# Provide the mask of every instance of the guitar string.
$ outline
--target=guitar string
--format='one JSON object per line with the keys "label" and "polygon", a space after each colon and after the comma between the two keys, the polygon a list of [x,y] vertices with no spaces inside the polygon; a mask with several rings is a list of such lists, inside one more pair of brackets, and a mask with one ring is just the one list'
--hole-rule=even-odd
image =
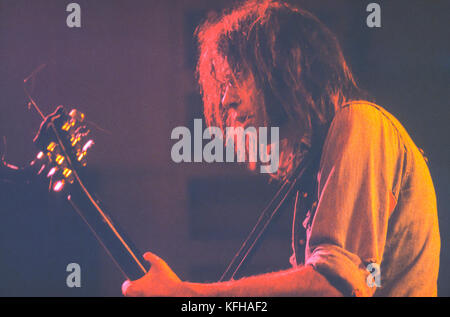
{"label": "guitar string", "polygon": [[[72,169],[75,176],[82,190],[97,210],[103,219],[107,224],[138,265],[144,274],[148,272],[116,229],[110,220],[97,204],[88,191],[81,180],[77,172],[73,167],[73,165],[57,130],[52,121],[49,125],[50,125],[56,137],[61,148],[67,159],[69,164]],[[44,115],[28,91],[25,85],[30,78],[34,79],[34,76],[44,68],[47,64],[42,64],[33,71],[28,77],[24,79],[24,90],[31,103],[34,107],[34,109],[38,112],[42,119],[46,119]],[[110,255],[112,255],[103,243],[102,244]],[[119,264],[118,267],[122,270]],[[116,263],[117,263],[114,258],[113,258]]]}
{"label": "guitar string", "polygon": [[68,200],[74,209],[79,215],[90,229],[93,233],[99,242],[116,265],[125,277],[129,279],[129,278],[122,268],[111,253],[97,233],[84,216],[80,209],[78,208],[71,198],[71,195],[68,195]]}
{"label": "guitar string", "polygon": [[68,155],[64,146],[57,130],[52,121],[50,125],[58,140],[58,142],[62,149],[68,160],[69,165],[71,166],[75,176],[81,188],[85,194],[100,214],[104,220],[129,253],[144,273],[147,273],[147,271],[131,249],[114,226],[110,220],[95,201],[92,197],[89,192],[84,185],[77,172],[74,168],[69,156]]}

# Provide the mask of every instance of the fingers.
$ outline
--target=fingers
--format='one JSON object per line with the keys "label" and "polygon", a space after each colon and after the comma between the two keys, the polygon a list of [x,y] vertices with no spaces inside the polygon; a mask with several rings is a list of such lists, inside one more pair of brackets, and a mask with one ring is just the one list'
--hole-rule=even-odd
{"label": "fingers", "polygon": [[143,256],[144,259],[150,263],[151,267],[149,271],[144,276],[137,280],[133,281],[125,281],[122,285],[122,292],[124,296],[172,296],[176,295],[182,282],[179,278],[161,258],[150,252],[146,252]]}
{"label": "fingers", "polygon": [[121,288],[122,292],[123,295],[126,296],[130,296],[127,293],[127,292],[131,285],[131,282],[129,280],[125,280],[127,281],[124,281]]}
{"label": "fingers", "polygon": [[154,268],[160,268],[165,265],[165,263],[161,258],[154,254],[150,252],[146,252],[143,256],[145,260],[149,262]]}
{"label": "fingers", "polygon": [[134,281],[127,280],[123,282],[122,287],[122,294],[127,297],[134,297],[143,296],[143,293],[141,289],[142,287],[142,283],[140,283],[140,280]]}
{"label": "fingers", "polygon": [[[132,296],[130,297],[139,296],[143,296],[143,292],[142,289],[145,285],[145,281],[150,278],[150,271],[146,275],[139,279],[134,281],[127,280],[123,282],[121,289],[124,296]],[[154,254],[147,251],[143,256],[145,260],[149,262],[152,270],[158,270],[162,269],[165,264],[163,260]]]}
{"label": "fingers", "polygon": [[[140,279],[133,281],[128,280],[124,281],[121,288],[122,292],[123,295],[129,297],[140,296],[142,295],[141,288],[142,281],[147,279],[149,275],[148,274],[146,275]],[[148,261],[151,265],[152,269],[159,269],[165,264],[163,260],[154,254],[149,252],[146,252],[143,256],[146,261]]]}

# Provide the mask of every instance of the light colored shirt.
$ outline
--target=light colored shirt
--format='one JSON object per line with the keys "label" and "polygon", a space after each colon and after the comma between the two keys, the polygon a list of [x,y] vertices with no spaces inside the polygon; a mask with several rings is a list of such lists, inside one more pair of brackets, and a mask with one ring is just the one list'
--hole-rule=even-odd
{"label": "light colored shirt", "polygon": [[368,296],[436,296],[439,265],[440,242],[435,191],[425,159],[404,128],[392,115],[377,105],[364,101],[356,101],[343,106],[337,112],[332,122],[324,144],[318,175],[317,204],[305,221],[306,233],[305,265],[310,265],[323,275],[345,295]]}

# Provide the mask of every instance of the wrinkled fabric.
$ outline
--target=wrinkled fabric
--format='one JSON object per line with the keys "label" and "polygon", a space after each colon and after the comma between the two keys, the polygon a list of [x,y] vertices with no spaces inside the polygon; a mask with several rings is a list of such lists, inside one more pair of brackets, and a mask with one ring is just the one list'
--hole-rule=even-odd
{"label": "wrinkled fabric", "polygon": [[329,280],[336,287],[347,296],[436,296],[439,265],[440,242],[435,191],[425,159],[406,131],[392,115],[377,105],[364,101],[348,103],[338,110],[330,126],[323,148],[317,179],[317,204],[305,221],[306,233],[305,265],[310,265]]}

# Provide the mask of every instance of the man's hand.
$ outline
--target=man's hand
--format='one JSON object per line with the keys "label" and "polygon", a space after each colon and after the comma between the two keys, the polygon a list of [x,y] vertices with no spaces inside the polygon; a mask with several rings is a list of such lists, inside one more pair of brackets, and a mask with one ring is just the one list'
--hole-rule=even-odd
{"label": "man's hand", "polygon": [[156,255],[148,252],[144,254],[144,259],[148,261],[151,265],[149,272],[139,280],[133,281],[126,280],[122,285],[122,293],[126,296],[166,296],[170,297],[175,296],[194,296],[193,292],[189,289],[185,283],[179,279],[179,278],[163,260]]}
{"label": "man's hand", "polygon": [[126,280],[122,286],[122,291],[125,296],[165,296],[169,297],[180,296],[187,297],[191,296],[228,297],[239,297],[288,296],[342,296],[342,293],[329,283],[327,279],[310,266],[301,266],[282,271],[253,276],[237,280],[233,280],[225,282],[209,283],[194,283],[181,281],[165,262],[157,256],[148,252],[143,257],[151,264],[151,268],[145,276],[138,280],[131,282]]}

